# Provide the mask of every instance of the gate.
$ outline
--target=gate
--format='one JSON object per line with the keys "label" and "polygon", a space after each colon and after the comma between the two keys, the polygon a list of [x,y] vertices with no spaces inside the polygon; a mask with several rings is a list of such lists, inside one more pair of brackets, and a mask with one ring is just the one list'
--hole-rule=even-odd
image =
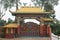
{"label": "gate", "polygon": [[39,25],[35,24],[37,23],[30,22],[26,22],[28,23],[24,23],[24,25],[21,25],[21,29],[20,27],[21,31],[20,36],[39,36],[40,32],[39,31]]}

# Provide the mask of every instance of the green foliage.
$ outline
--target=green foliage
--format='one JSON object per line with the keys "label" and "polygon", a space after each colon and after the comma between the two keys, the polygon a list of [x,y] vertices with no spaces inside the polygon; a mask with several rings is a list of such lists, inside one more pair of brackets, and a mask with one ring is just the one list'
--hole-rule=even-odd
{"label": "green foliage", "polygon": [[20,24],[23,25],[24,21],[22,17],[20,19]]}
{"label": "green foliage", "polygon": [[56,20],[56,23],[51,22],[50,26],[51,25],[52,34],[53,33],[56,35],[60,36],[60,24],[58,20]]}
{"label": "green foliage", "polygon": [[20,24],[23,25],[24,21],[22,20],[21,19]]}
{"label": "green foliage", "polygon": [[31,1],[35,4],[38,4],[41,8],[45,7],[44,8],[45,11],[49,11],[54,10],[53,7],[54,5],[58,5],[58,1],[60,0],[35,0]]}
{"label": "green foliage", "polygon": [[49,0],[49,2],[53,5],[58,5],[58,1],[60,0]]}
{"label": "green foliage", "polygon": [[40,4],[45,5],[43,4],[47,2],[53,5],[57,5],[59,0],[33,0],[32,2],[36,1],[39,5]]}
{"label": "green foliage", "polygon": [[49,3],[45,3],[44,8],[45,11],[49,11],[53,10],[53,6],[50,4]]}
{"label": "green foliage", "polygon": [[38,5],[43,3],[47,0],[31,0],[32,2],[36,1]]}
{"label": "green foliage", "polygon": [[13,23],[12,19],[8,18],[8,24],[11,23]]}
{"label": "green foliage", "polygon": [[56,35],[60,36],[60,31],[55,32],[57,33],[53,33]]}
{"label": "green foliage", "polygon": [[0,26],[4,26],[4,25],[6,22],[7,21],[1,20],[0,25]]}
{"label": "green foliage", "polygon": [[7,11],[8,6],[10,9],[13,5],[14,7],[15,1],[16,0],[1,0],[2,4]]}

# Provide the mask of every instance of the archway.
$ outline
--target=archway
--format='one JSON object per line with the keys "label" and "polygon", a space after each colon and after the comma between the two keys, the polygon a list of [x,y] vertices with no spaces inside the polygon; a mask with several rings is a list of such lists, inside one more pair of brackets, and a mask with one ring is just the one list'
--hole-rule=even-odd
{"label": "archway", "polygon": [[24,23],[30,22],[37,23],[35,24],[40,25],[40,22],[38,20],[34,19],[26,19],[25,18]]}

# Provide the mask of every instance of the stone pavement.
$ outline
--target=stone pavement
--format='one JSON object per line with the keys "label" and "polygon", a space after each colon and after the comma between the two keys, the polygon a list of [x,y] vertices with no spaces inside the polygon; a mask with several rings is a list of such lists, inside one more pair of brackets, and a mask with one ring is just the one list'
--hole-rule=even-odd
{"label": "stone pavement", "polygon": [[50,40],[50,38],[44,37],[43,38],[39,37],[22,37],[20,38],[9,39],[7,39],[5,38],[0,40]]}

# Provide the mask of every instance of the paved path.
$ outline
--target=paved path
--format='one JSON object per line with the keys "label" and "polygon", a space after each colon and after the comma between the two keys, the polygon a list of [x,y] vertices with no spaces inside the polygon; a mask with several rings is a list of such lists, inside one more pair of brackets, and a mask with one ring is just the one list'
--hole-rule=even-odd
{"label": "paved path", "polygon": [[23,37],[19,38],[9,39],[4,38],[6,39],[0,39],[3,40],[51,40],[49,38],[45,38],[35,37]]}
{"label": "paved path", "polygon": [[[37,37],[22,37],[20,38],[8,39],[5,38],[5,39],[0,38],[0,40],[46,40],[44,39],[49,40],[49,38],[45,38]],[[52,33],[51,36],[51,40],[58,40],[58,36],[57,36]],[[54,36],[54,37],[53,38],[53,36]],[[60,39],[59,38],[59,40],[60,40]]]}
{"label": "paved path", "polygon": [[[45,39],[40,37],[20,37],[22,38],[18,38],[10,39],[1,39],[0,37],[0,40],[43,40],[41,39],[45,40]],[[58,36],[57,36],[52,33],[51,36],[51,40],[58,40]],[[49,40],[49,38],[46,39],[46,40]],[[60,39],[59,38],[59,40],[60,40]]]}

